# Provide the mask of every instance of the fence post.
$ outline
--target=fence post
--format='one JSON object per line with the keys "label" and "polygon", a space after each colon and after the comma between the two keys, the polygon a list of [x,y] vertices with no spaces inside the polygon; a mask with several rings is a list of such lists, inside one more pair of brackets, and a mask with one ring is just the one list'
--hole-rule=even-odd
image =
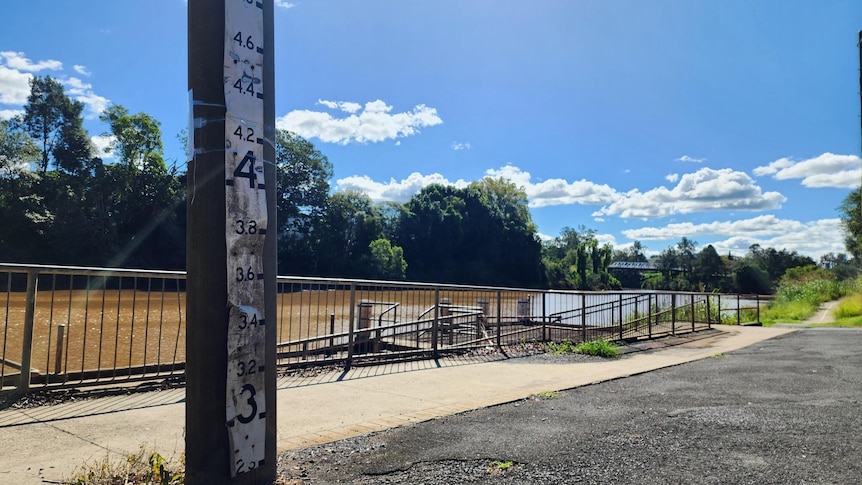
{"label": "fence post", "polygon": [[[717,323],[721,325],[721,294],[717,294],[717,305],[716,309],[717,313]],[[708,324],[708,328],[712,328],[711,327],[712,322],[710,317]]]}
{"label": "fence post", "polygon": [[652,294],[648,294],[647,316],[648,332],[648,338],[652,339]]}
{"label": "fence post", "polygon": [[619,296],[619,316],[620,324],[619,337],[621,341],[623,338],[624,327],[623,326],[624,322],[623,321],[623,295],[622,292]]}
{"label": "fence post", "polygon": [[502,292],[498,290],[497,295],[497,321],[496,342],[496,346],[498,350],[502,348],[501,341],[502,315]]}
{"label": "fence post", "polygon": [[740,299],[741,295],[737,292],[737,325],[741,325],[741,312]]}
{"label": "fence post", "polygon": [[757,311],[757,323],[761,323],[760,320],[760,304],[759,293],[755,294],[755,295]]}
{"label": "fence post", "polygon": [[542,292],[542,341],[545,342],[547,341],[547,310],[546,312],[547,294]]}
{"label": "fence post", "polygon": [[354,343],[354,330],[355,324],[354,320],[356,316],[355,311],[356,296],[355,293],[355,283],[351,283],[350,288],[349,322],[348,334],[347,351],[348,353],[345,365],[345,370],[349,370],[351,368],[354,351],[353,347]]}
{"label": "fence post", "polygon": [[676,295],[675,293],[671,295],[671,331],[672,335],[675,335],[676,312]]}
{"label": "fence post", "polygon": [[17,391],[21,393],[25,393],[29,390],[30,380],[30,373],[32,353],[32,345],[34,325],[35,307],[35,302],[37,290],[38,274],[36,270],[28,270],[27,275],[26,300],[24,323],[24,330],[22,346],[22,356],[19,383]]}
{"label": "fence post", "polygon": [[586,294],[581,292],[581,342],[587,342],[586,325]]}
{"label": "fence post", "polygon": [[331,312],[330,317],[330,330],[329,349],[326,355],[331,356],[334,352],[334,337],[333,337],[335,329],[335,314]]}
{"label": "fence post", "polygon": [[439,292],[439,288],[435,289],[434,300],[434,315],[432,325],[432,330],[431,341],[433,357],[438,359],[438,339],[440,304]]}
{"label": "fence post", "polygon": [[711,316],[710,299],[710,295],[706,294],[706,311],[707,327],[711,329]]}
{"label": "fence post", "polygon": [[695,315],[695,297],[694,293],[690,293],[691,307],[691,328],[692,332],[694,332],[696,327],[695,320],[696,322]]}
{"label": "fence post", "polygon": [[64,342],[65,330],[65,324],[59,324],[57,330],[57,338],[56,345],[55,358],[54,375],[60,375],[62,368],[62,363]]}

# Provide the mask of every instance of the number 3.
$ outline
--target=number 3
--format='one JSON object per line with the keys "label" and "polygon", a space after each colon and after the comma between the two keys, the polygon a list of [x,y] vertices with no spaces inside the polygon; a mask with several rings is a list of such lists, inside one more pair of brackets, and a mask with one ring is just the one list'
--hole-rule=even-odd
{"label": "number 3", "polygon": [[250,423],[253,420],[257,413],[258,408],[257,404],[255,400],[256,391],[253,385],[249,384],[245,384],[240,391],[240,395],[244,394],[247,390],[249,393],[249,397],[247,400],[248,405],[251,407],[251,412],[247,415],[242,415],[237,416],[237,420],[241,423],[246,424]]}

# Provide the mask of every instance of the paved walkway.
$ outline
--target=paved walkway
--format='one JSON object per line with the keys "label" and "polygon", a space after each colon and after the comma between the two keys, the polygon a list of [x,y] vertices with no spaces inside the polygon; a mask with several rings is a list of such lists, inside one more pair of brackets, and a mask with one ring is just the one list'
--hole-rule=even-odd
{"label": "paved walkway", "polygon": [[[535,364],[521,363],[516,359],[466,363],[457,359],[356,368],[346,373],[337,372],[313,377],[280,381],[277,399],[278,449],[284,451],[338,440],[371,432],[521,399],[540,392],[563,390],[633,375],[697,360],[746,347],[791,331],[785,328],[718,326],[719,332],[638,344],[622,359],[596,362],[544,364],[538,374]],[[144,444],[166,456],[180,456],[184,447],[183,429],[185,409],[183,388],[19,410],[0,411],[0,440],[5,446],[0,458],[0,484],[21,484],[57,483],[70,476],[84,464],[92,465],[107,458],[117,461],[136,451]]]}

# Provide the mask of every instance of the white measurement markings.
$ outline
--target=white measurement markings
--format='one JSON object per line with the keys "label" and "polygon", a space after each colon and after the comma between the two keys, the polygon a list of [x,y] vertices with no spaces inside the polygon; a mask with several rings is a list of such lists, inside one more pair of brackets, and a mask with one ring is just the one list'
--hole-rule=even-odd
{"label": "white measurement markings", "polygon": [[226,109],[225,137],[227,284],[229,314],[227,354],[226,420],[233,454],[231,476],[252,470],[264,464],[265,452],[265,352],[264,275],[276,269],[264,267],[263,247],[267,231],[266,181],[264,175],[263,142],[263,3],[255,0],[225,0],[224,86]]}

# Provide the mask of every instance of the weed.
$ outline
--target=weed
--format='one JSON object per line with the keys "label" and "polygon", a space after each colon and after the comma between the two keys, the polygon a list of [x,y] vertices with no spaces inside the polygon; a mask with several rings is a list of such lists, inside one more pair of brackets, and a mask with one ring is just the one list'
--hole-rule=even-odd
{"label": "weed", "polygon": [[713,358],[717,358],[717,359],[721,358],[725,358],[727,356],[723,353],[719,353],[711,356]]}
{"label": "weed", "polygon": [[114,461],[108,456],[92,465],[83,465],[80,470],[67,483],[74,485],[102,485],[125,484],[158,485],[182,485],[184,481],[184,456],[180,457],[179,464],[175,464],[157,452],[148,449],[146,445],[142,444],[138,453],[132,453],[119,462]]}
{"label": "weed", "polygon": [[548,342],[548,349],[550,353],[558,355],[561,354],[575,353],[577,350],[577,346],[570,340],[564,340],[560,342]]}
{"label": "weed", "polygon": [[503,473],[511,469],[515,466],[514,462],[508,460],[505,461],[495,461],[490,464],[489,469],[489,473]]}
{"label": "weed", "polygon": [[614,343],[604,340],[598,340],[594,341],[584,342],[577,345],[575,349],[576,352],[588,355],[610,358],[617,358],[620,354],[620,350]]}
{"label": "weed", "polygon": [[541,399],[551,399],[558,398],[559,396],[559,392],[553,391],[544,391],[537,393],[535,396]]}

